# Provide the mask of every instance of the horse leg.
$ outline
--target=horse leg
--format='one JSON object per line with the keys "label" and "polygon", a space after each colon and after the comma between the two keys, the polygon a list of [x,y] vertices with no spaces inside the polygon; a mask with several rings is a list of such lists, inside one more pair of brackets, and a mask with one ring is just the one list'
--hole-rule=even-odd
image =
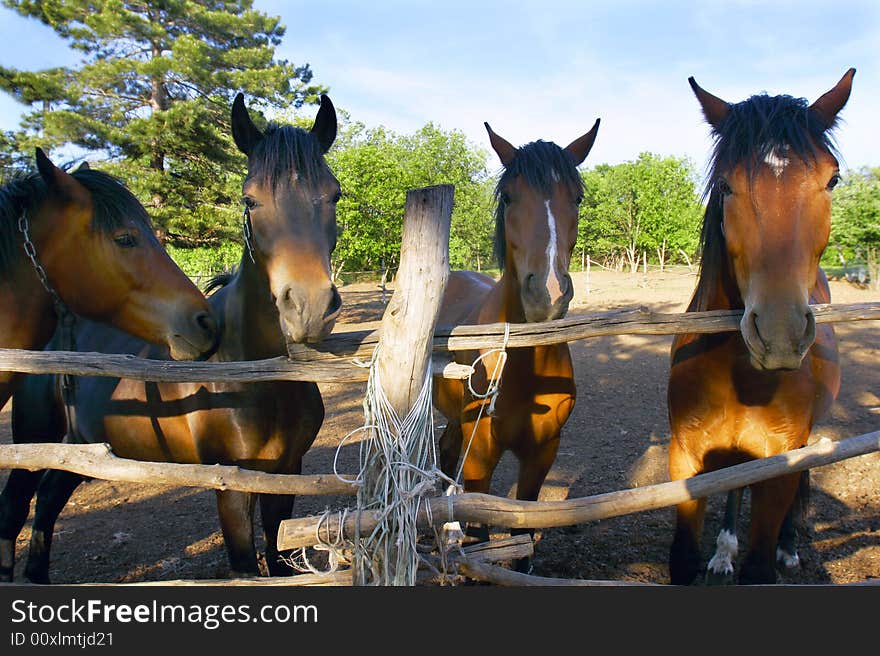
{"label": "horse leg", "polygon": [[[52,401],[52,376],[27,376],[22,378],[12,407],[12,434],[14,443],[61,442],[65,432],[65,420],[63,415]],[[31,502],[45,470],[35,472],[13,469],[10,473],[0,498],[0,582],[11,582],[13,578],[16,540],[28,517]],[[25,411],[33,405],[39,405],[39,411]]]}
{"label": "horse leg", "polygon": [[[528,453],[518,454],[520,461],[516,496],[518,500],[537,501],[541,488],[556,458],[559,442],[559,434],[556,437],[537,446]],[[515,569],[520,572],[526,573],[531,570],[531,557],[522,557],[515,562]],[[534,538],[535,528],[517,527],[510,530],[512,536],[527,534]]]}
{"label": "horse leg", "polygon": [[[295,499],[295,495],[281,495],[259,494],[261,518],[266,546],[266,559],[268,570],[270,576],[289,576],[292,572],[291,567],[282,561],[280,553],[277,548],[277,539],[281,521],[291,517]],[[299,467],[295,473],[299,473]]]}
{"label": "horse leg", "polygon": [[31,583],[50,584],[49,574],[50,552],[56,520],[74,491],[86,477],[72,472],[57,470],[48,470],[42,478],[38,487],[34,519],[25,572],[26,577]]}
{"label": "horse leg", "polygon": [[800,479],[800,473],[794,473],[751,485],[751,514],[749,548],[739,576],[739,584],[776,583],[775,559],[775,550],[784,518],[796,496]]}
{"label": "horse leg", "polygon": [[238,576],[250,577],[259,575],[259,570],[254,537],[253,514],[256,498],[255,494],[226,490],[218,490],[216,494],[219,519],[233,577]]}
{"label": "horse leg", "polygon": [[727,496],[725,513],[722,528],[716,540],[716,551],[708,563],[706,574],[706,585],[728,585],[733,583],[734,564],[738,551],[737,524],[743,493],[743,487],[728,492]]}
{"label": "horse leg", "polygon": [[779,538],[776,551],[777,568],[783,571],[789,571],[797,569],[801,563],[797,552],[798,534],[806,532],[806,517],[809,505],[810,489],[810,470],[804,470],[800,476],[798,489],[796,497],[784,519]]}
{"label": "horse leg", "polygon": [[30,503],[45,470],[34,472],[16,469],[11,471],[0,498],[0,582],[11,582],[13,578],[16,540],[27,519],[30,509]]}
{"label": "horse leg", "polygon": [[[700,567],[700,544],[705,513],[706,498],[685,501],[676,506],[676,526],[673,540],[670,548],[669,565],[671,584],[676,585],[689,585],[695,580]],[[687,451],[679,444],[678,440],[674,439],[670,442],[669,453],[669,468],[671,480],[682,480],[700,473]]]}
{"label": "horse leg", "polygon": [[[475,435],[469,450],[463,466],[464,491],[488,494],[490,490],[492,475],[502,455],[502,450],[492,435],[487,422],[484,422],[485,429]],[[466,536],[477,542],[489,542],[489,529],[487,525],[468,523],[465,532]]]}
{"label": "horse leg", "polygon": [[454,479],[456,477],[458,464],[461,454],[463,439],[463,434],[461,424],[457,421],[449,420],[445,429],[438,442],[440,466],[442,472],[447,476]]}

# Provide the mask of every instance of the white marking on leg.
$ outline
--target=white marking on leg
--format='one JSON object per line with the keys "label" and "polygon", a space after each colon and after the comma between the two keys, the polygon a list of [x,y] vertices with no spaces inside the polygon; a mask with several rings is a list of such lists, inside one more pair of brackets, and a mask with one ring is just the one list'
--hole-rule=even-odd
{"label": "white marking on leg", "polygon": [[716,550],[708,564],[708,569],[717,574],[729,574],[733,572],[734,568],[733,564],[736,558],[738,550],[738,543],[736,535],[725,529],[719,533],[716,543]]}
{"label": "white marking on leg", "polygon": [[548,268],[547,279],[545,283],[547,289],[550,296],[551,303],[556,301],[562,294],[561,282],[556,273],[557,241],[557,232],[556,219],[552,212],[549,198],[545,202],[547,214],[549,233],[548,243],[546,249],[546,254],[548,262]]}
{"label": "white marking on leg", "polygon": [[795,569],[799,567],[800,562],[798,552],[790,553],[780,548],[777,548],[776,556],[777,562],[781,562],[787,569]]}

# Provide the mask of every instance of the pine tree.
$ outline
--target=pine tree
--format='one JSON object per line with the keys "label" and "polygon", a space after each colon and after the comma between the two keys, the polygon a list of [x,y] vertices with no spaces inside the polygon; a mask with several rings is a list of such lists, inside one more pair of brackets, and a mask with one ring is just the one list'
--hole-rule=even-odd
{"label": "pine tree", "polygon": [[326,89],[313,84],[309,64],[297,65],[273,57],[286,31],[279,19],[254,10],[251,1],[228,2],[181,0],[153,2],[124,2],[118,0],[3,0],[4,5],[24,16],[36,18],[53,28],[82,57],[80,65],[33,72],[0,67],[0,87],[31,108],[22,121],[22,129],[12,136],[21,154],[32,153],[35,144],[47,148],[73,144],[110,159],[109,167],[126,181],[150,210],[160,235],[177,245],[210,244],[229,237],[238,238],[240,231],[238,201],[245,161],[232,142],[229,125],[230,103],[238,90],[247,93],[249,108],[283,108],[315,102]]}

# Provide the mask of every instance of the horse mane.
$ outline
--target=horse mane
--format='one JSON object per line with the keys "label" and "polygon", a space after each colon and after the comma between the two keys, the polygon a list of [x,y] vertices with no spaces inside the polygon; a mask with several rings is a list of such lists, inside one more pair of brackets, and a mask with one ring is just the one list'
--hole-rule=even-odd
{"label": "horse mane", "polygon": [[708,168],[709,172],[703,195],[706,205],[700,236],[700,276],[688,310],[705,311],[714,286],[726,267],[726,249],[722,227],[722,196],[717,187],[722,175],[743,164],[748,179],[752,180],[760,163],[774,151],[785,151],[787,156],[795,156],[808,163],[813,163],[822,151],[838,156],[832,133],[837,121],[829,125],[811,109],[806,99],[784,95],[772,96],[762,93],[730,106],[728,114],[720,125],[711,131],[714,144]]}
{"label": "horse mane", "polygon": [[258,182],[267,185],[274,191],[279,183],[295,173],[306,181],[315,181],[330,173],[324,157],[323,151],[317,139],[307,130],[289,125],[270,123],[264,132],[264,136],[255,145],[250,155],[250,165],[249,176]]}
{"label": "horse mane", "polygon": [[[123,226],[133,219],[148,235],[155,238],[148,212],[121,180],[105,172],[93,169],[75,170],[70,174],[90,192],[93,209],[91,228],[96,232],[107,234]],[[6,273],[22,247],[18,233],[18,221],[22,214],[31,212],[45,201],[48,193],[46,183],[38,173],[24,171],[15,174],[0,187],[0,273]]]}
{"label": "horse mane", "polygon": [[214,291],[230,284],[237,274],[237,269],[232,269],[234,270],[222,272],[210,278],[205,286],[203,291],[205,295],[207,295]]}
{"label": "horse mane", "polygon": [[495,215],[495,232],[494,253],[500,269],[504,268],[506,253],[506,242],[504,217],[506,205],[503,199],[503,191],[509,182],[518,176],[522,176],[528,185],[549,195],[554,184],[563,184],[573,196],[583,195],[584,183],[570,154],[554,143],[538,140],[518,148],[516,155],[500,176],[494,192],[496,206]]}

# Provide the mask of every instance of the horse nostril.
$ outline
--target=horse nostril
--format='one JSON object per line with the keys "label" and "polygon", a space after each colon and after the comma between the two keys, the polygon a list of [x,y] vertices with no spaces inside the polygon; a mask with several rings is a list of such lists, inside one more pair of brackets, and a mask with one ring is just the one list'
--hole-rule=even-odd
{"label": "horse nostril", "polygon": [[327,310],[324,315],[325,319],[335,316],[340,310],[342,305],[342,300],[340,295],[336,286],[335,285],[331,287],[332,297]]}
{"label": "horse nostril", "polygon": [[216,335],[217,331],[217,323],[213,316],[208,312],[200,312],[195,317],[196,324],[206,333],[212,336]]}
{"label": "horse nostril", "polygon": [[763,349],[767,350],[767,344],[761,334],[758,325],[758,316],[755,312],[751,312],[749,320],[751,325],[752,332],[759,342]]}
{"label": "horse nostril", "polygon": [[811,347],[815,339],[816,329],[815,317],[812,311],[808,310],[805,314],[806,324],[804,334],[798,345],[799,353],[803,354],[808,349]]}

